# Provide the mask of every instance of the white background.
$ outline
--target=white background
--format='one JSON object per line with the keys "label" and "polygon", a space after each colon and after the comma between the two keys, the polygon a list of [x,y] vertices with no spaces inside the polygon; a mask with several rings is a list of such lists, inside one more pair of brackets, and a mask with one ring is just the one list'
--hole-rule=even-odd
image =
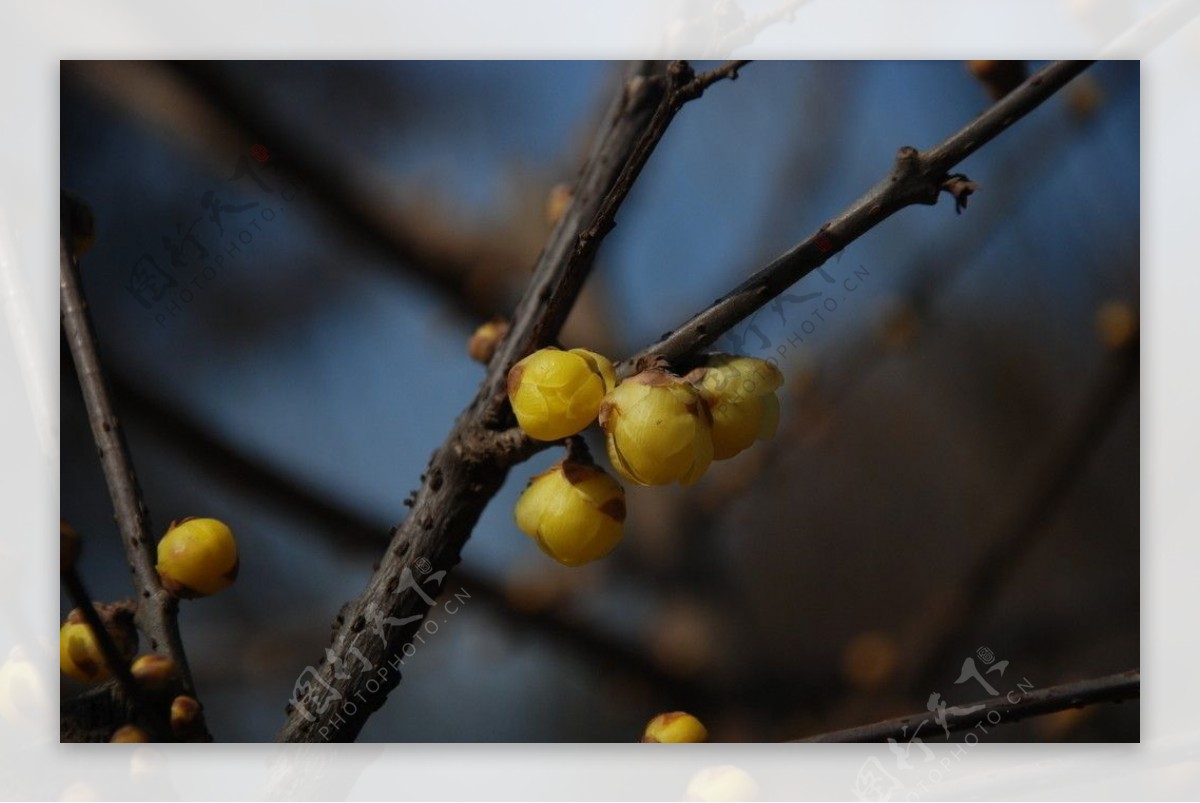
{"label": "white background", "polygon": [[[57,668],[50,659],[58,614],[54,518],[58,511],[57,228],[58,194],[58,59],[78,58],[275,57],[447,58],[672,57],[838,58],[1101,57],[1142,59],[1143,101],[1143,490],[1143,690],[1141,746],[1052,746],[981,744],[958,756],[942,745],[943,771],[926,789],[896,792],[924,798],[1196,798],[1200,791],[1195,571],[1200,564],[1199,424],[1198,319],[1192,308],[1200,293],[1194,188],[1200,183],[1196,143],[1200,141],[1200,1],[1010,0],[1006,3],[819,0],[794,4],[796,13],[752,35],[732,39],[712,12],[732,3],[613,0],[603,3],[529,2],[345,3],[317,8],[297,2],[55,2],[0,2],[0,318],[0,444],[0,595],[5,615],[0,620],[0,796],[19,798],[341,798],[682,799],[730,792],[767,799],[852,798],[858,769],[873,755],[889,765],[889,752],[881,746],[704,745],[652,750],[640,745],[580,746],[60,746],[57,742]],[[787,3],[746,0],[739,4],[749,17]],[[740,767],[695,778],[708,767]]]}

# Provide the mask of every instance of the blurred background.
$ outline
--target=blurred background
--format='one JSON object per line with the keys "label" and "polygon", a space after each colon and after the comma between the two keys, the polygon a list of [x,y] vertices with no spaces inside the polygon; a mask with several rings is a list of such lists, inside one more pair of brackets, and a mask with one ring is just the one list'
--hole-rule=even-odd
{"label": "blurred background", "polygon": [[[444,599],[457,608],[406,664],[405,680],[363,732],[362,741],[636,741],[650,716],[679,708],[698,714],[717,741],[779,741],[923,710],[933,693],[949,705],[990,696],[975,679],[957,683],[969,658],[999,692],[1023,682],[1038,687],[1130,669],[1139,664],[1139,409],[1138,404],[1139,64],[1102,62],[959,167],[981,186],[960,216],[949,199],[898,213],[722,340],[722,349],[777,359],[786,379],[779,436],[713,468],[695,488],[629,488],[626,538],[609,558],[576,570],[557,565],[516,529],[510,511],[527,478],[558,457],[551,451],[516,469],[477,527]],[[320,658],[338,608],[361,591],[425,464],[484,374],[465,352],[475,325],[513,307],[551,225],[555,200],[573,179],[623,66],[604,62],[258,62],[62,62],[61,183],[92,206],[99,236],[80,264],[93,318],[156,531],[185,516],[221,517],[238,533],[242,574],[230,591],[182,606],[182,630],[210,727],[218,741],[271,741],[300,671]],[[886,173],[898,146],[932,147],[990,105],[987,89],[959,62],[755,62],[681,111],[624,206],[562,340],[622,359],[669,330],[838,212]],[[126,598],[130,583],[72,365],[64,347],[61,374],[61,512],[85,537],[81,571],[98,599]],[[1137,703],[1070,711],[993,730],[993,741],[1138,741]],[[64,698],[81,689],[64,677]]]}

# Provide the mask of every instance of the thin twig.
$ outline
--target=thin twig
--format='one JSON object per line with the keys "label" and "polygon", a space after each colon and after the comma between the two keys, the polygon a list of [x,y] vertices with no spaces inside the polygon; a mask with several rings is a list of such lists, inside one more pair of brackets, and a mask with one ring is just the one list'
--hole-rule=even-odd
{"label": "thin twig", "polygon": [[[131,674],[129,661],[122,655],[96,609],[75,567],[72,563],[64,569],[61,579],[67,593],[92,632],[99,646],[106,665],[115,677],[118,686],[132,704],[136,717],[158,741],[175,741],[163,711],[156,710],[151,704],[141,686]],[[118,725],[124,723],[113,723],[113,731]]]}
{"label": "thin twig", "polygon": [[[475,400],[461,415],[444,443],[433,455],[408,517],[394,529],[391,544],[363,593],[343,608],[327,659],[305,669],[296,683],[285,724],[278,737],[282,741],[352,741],[399,681],[404,651],[434,603],[430,596],[460,559],[461,550],[489,499],[497,493],[513,463],[543,448],[502,430],[511,423],[504,388],[510,366],[536,348],[554,342],[586,278],[602,238],[614,227],[616,212],[676,112],[715,79],[736,74],[736,66],[722,68],[716,75],[696,77],[685,63],[676,63],[662,76],[647,75],[646,65],[638,65],[624,84],[572,193],[572,200],[553,231],[512,320],[511,330],[494,356]],[[431,571],[426,579],[415,581],[412,565]]]}
{"label": "thin twig", "polygon": [[1103,702],[1117,703],[1140,697],[1140,671],[1135,669],[1123,673],[1024,692],[1016,691],[1000,696],[946,709],[944,714],[946,730],[941,730],[942,725],[928,711],[872,724],[813,736],[797,740],[803,742],[863,743],[893,740],[900,743],[909,742],[923,722],[931,726],[921,738],[925,740],[944,734],[979,728],[989,728],[1004,723],[1012,723],[1022,719]]}
{"label": "thin twig", "polygon": [[897,211],[914,204],[935,205],[942,191],[961,190],[956,200],[963,203],[962,184],[952,185],[948,171],[1046,100],[1092,64],[1089,60],[1051,63],[939,145],[923,152],[907,145],[899,150],[891,173],[839,215],[671,333],[633,357],[622,366],[627,371],[641,359],[661,356],[673,363],[683,362],[720,338],[725,333]]}
{"label": "thin twig", "polygon": [[149,518],[121,427],[114,408],[99,358],[94,330],[87,309],[76,257],[65,234],[60,239],[60,271],[61,323],[76,370],[113,508],[123,547],[128,559],[137,593],[135,623],[148,639],[151,650],[175,662],[184,694],[197,697],[177,623],[178,600],[162,587],[157,574],[155,544],[150,532]]}

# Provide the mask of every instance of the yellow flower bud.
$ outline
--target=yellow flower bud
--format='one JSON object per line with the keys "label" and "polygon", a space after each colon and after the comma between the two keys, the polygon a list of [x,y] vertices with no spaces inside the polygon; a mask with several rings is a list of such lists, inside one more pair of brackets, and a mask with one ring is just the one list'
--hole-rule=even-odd
{"label": "yellow flower bud", "polygon": [[617,384],[612,363],[603,356],[584,349],[565,351],[546,347],[531,354],[512,367],[507,380],[508,396],[520,427],[533,438],[547,441],[558,440],[578,433],[595,420],[603,397]]}
{"label": "yellow flower bud", "polygon": [[775,392],[783,383],[783,376],[775,366],[764,360],[748,357],[716,354],[710,356],[704,365],[688,375],[709,407],[712,417],[712,434],[714,459],[721,460],[731,458],[750,446],[757,440],[765,440],[775,434],[779,418],[779,402]]}
{"label": "yellow flower bud", "polygon": [[516,504],[515,515],[519,529],[535,539],[542,551],[566,566],[579,566],[600,558],[609,553],[622,538],[625,515],[624,489],[610,476],[598,467],[564,460],[532,479]]}
{"label": "yellow flower bud", "polygon": [[606,434],[607,452],[614,467],[624,478],[642,485],[661,485],[677,481],[686,486],[695,483],[707,469],[713,457],[712,420],[708,407],[691,384],[664,371],[651,368],[624,381],[606,397],[600,408],[600,423]]}
{"label": "yellow flower bud", "polygon": [[110,669],[105,661],[99,644],[91,628],[83,620],[75,621],[69,620],[60,628],[60,668],[63,673],[81,682],[94,683],[108,679],[111,675]]}
{"label": "yellow flower bud", "polygon": [[647,724],[641,742],[680,743],[691,743],[704,742],[708,740],[708,732],[702,723],[693,716],[681,711],[659,714]]}
{"label": "yellow flower bud", "polygon": [[152,654],[146,654],[137,658],[131,666],[131,675],[149,689],[161,689],[177,676],[177,667],[174,661],[168,658]]}
{"label": "yellow flower bud", "polygon": [[174,733],[181,737],[189,737],[197,734],[200,727],[202,706],[195,698],[185,695],[180,695],[173,699],[170,709],[170,725]]}
{"label": "yellow flower bud", "polygon": [[117,730],[110,739],[110,743],[141,743],[150,742],[151,740],[144,730],[134,725],[125,725]]}
{"label": "yellow flower bud", "polygon": [[190,518],[173,525],[158,544],[156,568],[165,588],[177,596],[188,598],[210,595],[230,586],[236,577],[239,566],[237,547],[232,531],[221,521],[209,518]]}
{"label": "yellow flower bud", "polygon": [[477,327],[468,344],[468,354],[474,361],[487,365],[491,360],[499,344],[508,333],[510,326],[509,322],[502,316],[497,316]]}

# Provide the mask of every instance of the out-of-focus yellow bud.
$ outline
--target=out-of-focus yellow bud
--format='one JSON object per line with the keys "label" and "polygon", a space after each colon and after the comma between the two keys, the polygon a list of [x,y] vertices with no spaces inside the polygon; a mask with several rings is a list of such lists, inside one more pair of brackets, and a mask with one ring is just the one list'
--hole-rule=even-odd
{"label": "out-of-focus yellow bud", "polygon": [[969,71],[984,84],[992,100],[998,100],[1002,98],[1022,83],[1026,78],[1028,74],[1026,62],[1022,61],[984,60],[972,60],[967,62]]}
{"label": "out-of-focus yellow bud", "polygon": [[509,331],[510,324],[503,316],[496,316],[478,327],[473,334],[468,343],[468,354],[474,361],[487,365],[491,360],[499,344]]}
{"label": "out-of-focus yellow bud", "polygon": [[147,654],[139,657],[132,664],[130,670],[133,677],[149,689],[161,689],[177,676],[177,667],[174,661],[169,658],[153,654]]}
{"label": "out-of-focus yellow bud", "polygon": [[626,512],[623,488],[610,476],[598,467],[564,460],[532,479],[516,504],[515,515],[519,529],[534,538],[544,552],[559,562],[569,566],[579,566],[600,558],[609,553],[621,539]]}
{"label": "out-of-focus yellow bud", "polygon": [[602,355],[583,349],[564,350],[545,348],[531,354],[514,365],[507,379],[508,396],[520,427],[534,439],[549,441],[557,440],[579,433],[595,420],[603,397],[617,384],[613,364]]}
{"label": "out-of-focus yellow bud", "polygon": [[570,185],[561,183],[552,187],[547,197],[545,208],[545,216],[548,223],[556,224],[571,202],[573,195]]}
{"label": "out-of-focus yellow bud", "polygon": [[1101,305],[1096,314],[1096,324],[1098,334],[1104,346],[1111,350],[1115,350],[1124,346],[1137,334],[1138,324],[1136,312],[1131,305],[1123,301],[1110,301]]}
{"label": "out-of-focus yellow bud", "polygon": [[140,728],[134,725],[126,725],[116,730],[110,740],[111,743],[141,743],[150,742],[151,740],[146,732]]}
{"label": "out-of-focus yellow bud", "polygon": [[689,782],[685,794],[685,801],[743,801],[760,799],[761,789],[751,775],[741,768],[731,765],[721,765],[703,769],[696,773]]}
{"label": "out-of-focus yellow bud", "polygon": [[731,458],[750,446],[757,440],[764,440],[775,435],[779,418],[779,402],[775,392],[783,383],[783,376],[775,366],[764,360],[749,357],[715,354],[707,359],[705,364],[688,375],[709,407],[712,418],[713,459],[721,460]]}
{"label": "out-of-focus yellow bud", "polygon": [[49,700],[44,681],[39,673],[38,668],[30,658],[22,645],[14,645],[0,666],[0,719],[14,727],[27,727],[41,724],[49,706]]}
{"label": "out-of-focus yellow bud", "polygon": [[189,518],[172,525],[157,547],[157,570],[164,587],[176,596],[190,598],[210,595],[230,586],[236,578],[239,566],[238,552],[235,539],[229,527],[219,520],[208,518]]}
{"label": "out-of-focus yellow bud", "polygon": [[659,714],[647,723],[641,742],[675,743],[693,743],[704,742],[708,740],[708,732],[702,723],[692,715],[681,711]]}
{"label": "out-of-focus yellow bud", "polygon": [[678,377],[658,369],[648,369],[624,381],[606,397],[601,405],[599,418],[606,435],[607,452],[614,467],[624,478],[642,485],[661,485],[677,481],[686,486],[695,483],[707,469],[713,458],[712,418],[707,405],[692,385]]}
{"label": "out-of-focus yellow bud", "polygon": [[60,628],[60,668],[63,673],[83,683],[96,683],[110,678],[111,672],[105,661],[99,644],[91,628],[80,619],[73,621],[69,618]]}

